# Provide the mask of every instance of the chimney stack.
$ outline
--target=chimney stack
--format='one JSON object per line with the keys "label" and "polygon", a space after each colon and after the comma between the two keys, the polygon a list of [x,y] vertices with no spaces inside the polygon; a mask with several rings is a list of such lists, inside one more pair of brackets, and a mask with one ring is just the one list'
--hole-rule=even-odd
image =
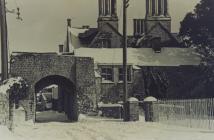
{"label": "chimney stack", "polygon": [[59,53],[63,53],[64,51],[64,46],[65,45],[61,44],[59,46]]}
{"label": "chimney stack", "polygon": [[71,27],[71,19],[69,17],[67,20],[67,26],[70,27]]}

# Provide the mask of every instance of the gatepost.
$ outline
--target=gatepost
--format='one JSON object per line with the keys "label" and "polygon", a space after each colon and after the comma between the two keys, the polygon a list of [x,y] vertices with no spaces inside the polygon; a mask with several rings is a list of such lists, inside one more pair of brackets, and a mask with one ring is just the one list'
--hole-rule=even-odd
{"label": "gatepost", "polygon": [[127,104],[127,108],[128,116],[127,117],[128,121],[139,121],[139,100],[133,97],[131,97],[130,99],[129,97]]}
{"label": "gatepost", "polygon": [[155,116],[154,109],[154,104],[158,103],[157,102],[157,99],[154,97],[150,97],[152,96],[145,98],[144,101],[143,107],[144,105],[143,109],[144,107],[145,117],[145,121],[148,122],[154,122],[158,120],[158,117],[157,119],[158,116]]}

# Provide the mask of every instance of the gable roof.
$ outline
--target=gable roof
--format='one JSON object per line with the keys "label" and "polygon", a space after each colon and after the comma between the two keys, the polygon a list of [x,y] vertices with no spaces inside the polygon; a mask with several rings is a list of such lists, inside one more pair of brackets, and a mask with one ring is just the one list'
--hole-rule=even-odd
{"label": "gable roof", "polygon": [[146,37],[147,36],[156,28],[158,28],[158,26],[167,34],[168,34],[169,37],[178,44],[179,44],[179,40],[171,33],[159,22],[157,23],[153,26],[151,28],[147,33],[142,35],[142,37],[138,39],[136,46],[140,46],[139,45]]}
{"label": "gable roof", "polygon": [[109,23],[106,23],[106,25],[107,25],[116,33],[120,36],[122,37],[123,35],[116,29]]}
{"label": "gable roof", "polygon": [[[105,23],[104,27],[106,25],[108,27],[117,34],[121,37],[122,37],[122,34],[119,34],[121,33],[110,24],[109,23]],[[95,36],[94,37],[90,44],[89,45],[90,48],[94,43],[98,37],[103,31],[101,30],[97,32],[99,33],[95,34],[97,35]]]}
{"label": "gable roof", "polygon": [[90,44],[98,33],[98,29],[96,28],[90,28],[83,33],[79,33],[78,38],[79,36],[80,41],[84,44]]}
{"label": "gable roof", "polygon": [[79,37],[79,33],[80,34],[84,33],[90,29],[91,28],[87,29],[89,28],[85,29],[87,28],[80,28],[72,27],[71,29],[70,27],[71,37],[71,42],[75,49],[76,48],[85,47],[85,46],[84,42],[83,44]]}
{"label": "gable roof", "polygon": [[148,32],[147,34],[149,34],[149,33],[153,31],[151,30],[153,30],[158,26],[162,27],[160,28],[163,29],[169,36],[169,38],[170,36],[172,40],[173,38],[176,42],[178,40],[168,31],[170,30],[168,30],[159,22],[153,26]]}
{"label": "gable roof", "polygon": [[[201,59],[199,55],[191,48],[162,48],[161,53],[155,53],[153,49],[151,48],[128,48],[127,51],[127,58],[128,64],[131,64],[141,66],[170,66],[191,65],[199,65],[201,61]],[[80,48],[75,50],[75,54],[76,56],[85,57],[89,57],[93,58],[96,64],[117,65],[122,65],[123,63],[122,57],[123,55],[123,49],[121,48]]]}

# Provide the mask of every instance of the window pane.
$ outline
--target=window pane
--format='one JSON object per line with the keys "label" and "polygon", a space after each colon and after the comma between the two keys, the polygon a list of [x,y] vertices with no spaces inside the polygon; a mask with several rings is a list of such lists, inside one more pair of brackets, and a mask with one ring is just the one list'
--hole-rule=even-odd
{"label": "window pane", "polygon": [[112,69],[110,68],[107,69],[107,74],[113,75],[112,74]]}
{"label": "window pane", "polygon": [[123,79],[123,75],[119,75],[119,81],[122,81]]}
{"label": "window pane", "polygon": [[101,75],[105,80],[109,80],[113,81],[113,69],[111,68],[102,68],[101,71]]}
{"label": "window pane", "polygon": [[112,75],[108,75],[106,79],[107,80],[113,80]]}
{"label": "window pane", "polygon": [[106,69],[104,68],[102,68],[101,73],[104,74],[106,73]]}
{"label": "window pane", "polygon": [[[127,69],[127,80],[130,81],[131,81],[131,70],[129,66]],[[119,81],[122,81],[123,79],[123,68],[119,68]]]}

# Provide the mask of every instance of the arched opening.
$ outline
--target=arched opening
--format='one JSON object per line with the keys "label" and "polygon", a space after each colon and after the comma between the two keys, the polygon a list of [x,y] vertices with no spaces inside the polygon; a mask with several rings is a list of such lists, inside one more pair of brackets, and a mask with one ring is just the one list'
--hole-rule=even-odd
{"label": "arched opening", "polygon": [[36,107],[36,119],[35,117],[36,122],[55,121],[65,121],[67,120],[62,120],[62,114],[66,115],[66,119],[69,121],[78,121],[78,112],[77,97],[75,89],[75,85],[68,79],[62,76],[56,75],[52,75],[43,78],[36,83],[35,86]]}

